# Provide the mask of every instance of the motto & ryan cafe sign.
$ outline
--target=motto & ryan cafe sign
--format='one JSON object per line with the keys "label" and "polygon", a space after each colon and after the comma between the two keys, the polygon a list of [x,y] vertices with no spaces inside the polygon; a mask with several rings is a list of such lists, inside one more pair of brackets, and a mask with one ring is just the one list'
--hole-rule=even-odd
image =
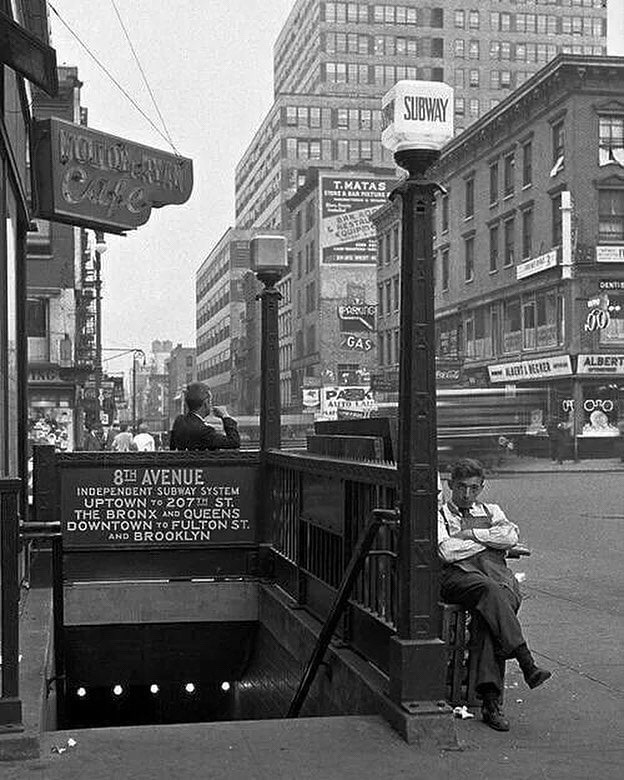
{"label": "motto & ryan cafe sign", "polygon": [[50,220],[112,233],[121,233],[144,224],[148,221],[152,208],[185,203],[190,196],[193,184],[192,160],[135,143],[60,119],[53,118],[35,122],[34,164],[36,197],[35,216]]}

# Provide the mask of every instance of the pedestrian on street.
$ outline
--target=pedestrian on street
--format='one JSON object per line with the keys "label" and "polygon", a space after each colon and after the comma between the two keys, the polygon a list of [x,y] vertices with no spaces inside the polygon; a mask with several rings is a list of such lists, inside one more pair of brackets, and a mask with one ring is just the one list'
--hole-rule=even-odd
{"label": "pedestrian on street", "polygon": [[473,613],[474,646],[477,653],[476,690],[482,701],[482,720],[496,731],[509,731],[509,724],[501,708],[506,659],[516,658],[527,684],[532,690],[550,678],[551,672],[537,666],[524,638],[517,616],[522,597],[515,577],[506,564],[506,552],[518,544],[518,527],[507,518],[499,505],[480,503],[477,499],[484,487],[484,469],[478,461],[466,458],[458,461],[452,467],[448,484],[452,497],[441,506],[438,517],[438,552],[442,561],[441,596],[445,602],[458,604]]}
{"label": "pedestrian on street", "polygon": [[[212,406],[212,394],[208,386],[200,382],[189,385],[185,394],[187,413],[179,416],[174,421],[170,435],[170,450],[201,450],[236,449],[240,447],[240,437],[237,423],[227,412],[226,408],[222,406]],[[205,418],[212,413],[215,417],[220,418],[223,426],[223,433],[219,432],[212,426],[205,422]]]}
{"label": "pedestrian on street", "polygon": [[136,451],[136,447],[135,447],[132,433],[128,429],[128,425],[125,421],[120,424],[120,431],[114,438],[111,447],[112,450],[118,452],[123,452]]}
{"label": "pedestrian on street", "polygon": [[553,462],[563,463],[567,436],[565,427],[563,423],[559,422],[554,418],[551,418],[546,427],[549,440],[550,457]]}
{"label": "pedestrian on street", "polygon": [[149,425],[145,422],[141,422],[138,428],[138,432],[134,437],[133,442],[137,451],[155,451],[155,441],[153,436],[149,432]]}
{"label": "pedestrian on street", "polygon": [[105,446],[105,450],[112,450],[112,444],[116,436],[120,431],[120,425],[118,421],[114,421],[109,429],[106,439]]}
{"label": "pedestrian on street", "polygon": [[86,426],[86,432],[83,441],[83,450],[88,451],[100,451],[103,449],[103,445],[101,433],[101,429],[94,427]]}

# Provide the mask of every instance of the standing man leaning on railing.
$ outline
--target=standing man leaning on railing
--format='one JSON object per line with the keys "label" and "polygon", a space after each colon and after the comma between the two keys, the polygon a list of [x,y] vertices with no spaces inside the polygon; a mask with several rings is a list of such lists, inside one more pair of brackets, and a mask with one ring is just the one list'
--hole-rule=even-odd
{"label": "standing man leaning on railing", "polygon": [[[240,439],[237,422],[229,416],[225,407],[212,406],[212,395],[208,386],[199,382],[189,385],[185,394],[187,413],[176,418],[173,424],[170,436],[170,450],[202,450],[235,449],[240,447]],[[224,432],[220,433],[204,419],[212,413],[215,416],[221,419]]]}
{"label": "standing man leaning on railing", "polygon": [[484,486],[484,472],[480,462],[466,458],[452,465],[449,482],[452,498],[439,508],[438,551],[443,563],[441,579],[441,597],[445,602],[457,604],[478,614],[476,647],[479,654],[476,677],[476,691],[482,697],[482,720],[494,730],[509,731],[509,724],[501,709],[501,703],[506,659],[516,658],[530,689],[539,686],[551,676],[550,672],[537,666],[525,640],[516,614],[521,604],[521,595],[517,581],[505,561],[508,551],[518,544],[518,527],[508,519],[499,505],[476,502]]}

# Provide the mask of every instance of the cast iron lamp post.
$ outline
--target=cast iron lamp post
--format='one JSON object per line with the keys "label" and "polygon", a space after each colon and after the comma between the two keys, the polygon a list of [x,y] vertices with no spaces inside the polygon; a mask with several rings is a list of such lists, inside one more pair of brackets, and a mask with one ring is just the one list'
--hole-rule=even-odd
{"label": "cast iron lamp post", "polygon": [[101,312],[102,307],[101,282],[101,258],[108,248],[103,234],[100,230],[95,233],[95,256],[94,261],[95,269],[95,296],[96,312],[95,335],[95,354],[94,373],[95,395],[95,423],[97,429],[101,426],[101,408],[102,360],[102,335]]}
{"label": "cast iron lamp post", "polygon": [[133,380],[132,391],[132,426],[133,434],[136,434],[136,374],[138,358],[142,357],[142,365],[145,366],[145,353],[142,349],[133,349],[133,372],[132,376]]}
{"label": "cast iron lamp post", "polygon": [[433,204],[438,185],[425,177],[426,170],[438,159],[440,148],[452,137],[453,91],[447,84],[435,82],[401,81],[384,96],[382,107],[385,127],[381,142],[393,152],[396,163],[409,173],[393,192],[390,198],[400,200],[402,221],[399,398],[399,446],[398,467],[400,506],[399,555],[399,606],[396,635],[390,642],[390,698],[409,714],[434,715],[444,710],[435,703],[444,699],[446,666],[444,645],[439,636],[439,567],[437,553],[437,468],[433,245]]}
{"label": "cast iron lamp post", "polygon": [[279,448],[281,444],[281,416],[279,372],[278,305],[281,295],[275,286],[286,272],[288,266],[286,240],[283,236],[260,236],[253,237],[250,243],[251,257],[251,268],[264,287],[258,297],[261,301],[261,362],[260,423],[260,449],[265,450]]}

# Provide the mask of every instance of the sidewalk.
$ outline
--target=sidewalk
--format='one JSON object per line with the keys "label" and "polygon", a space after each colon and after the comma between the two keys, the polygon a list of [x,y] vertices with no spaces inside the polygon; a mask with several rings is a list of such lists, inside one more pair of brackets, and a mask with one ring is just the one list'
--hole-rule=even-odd
{"label": "sidewalk", "polygon": [[[2,780],[114,780],[352,780],[389,780],[411,778],[478,780],[586,780],[595,776],[605,780],[620,778],[624,761],[624,665],[620,656],[622,639],[619,624],[605,625],[597,611],[572,604],[566,606],[537,590],[523,606],[523,623],[540,662],[553,670],[553,678],[534,692],[527,688],[514,661],[508,664],[504,707],[512,725],[510,733],[497,733],[483,725],[479,718],[455,721],[461,749],[428,754],[402,741],[380,717],[353,717],[213,723],[155,727],[143,727],[48,733],[44,738],[41,760],[0,765]],[[70,737],[77,743],[60,754],[52,748],[66,746]],[[579,642],[579,637],[591,637],[593,641]]]}
{"label": "sidewalk", "polygon": [[517,456],[512,454],[507,456],[492,468],[491,474],[553,473],[582,472],[624,472],[624,463],[618,458],[605,458],[585,459],[577,461],[567,460],[560,464],[549,459],[526,456]]}

